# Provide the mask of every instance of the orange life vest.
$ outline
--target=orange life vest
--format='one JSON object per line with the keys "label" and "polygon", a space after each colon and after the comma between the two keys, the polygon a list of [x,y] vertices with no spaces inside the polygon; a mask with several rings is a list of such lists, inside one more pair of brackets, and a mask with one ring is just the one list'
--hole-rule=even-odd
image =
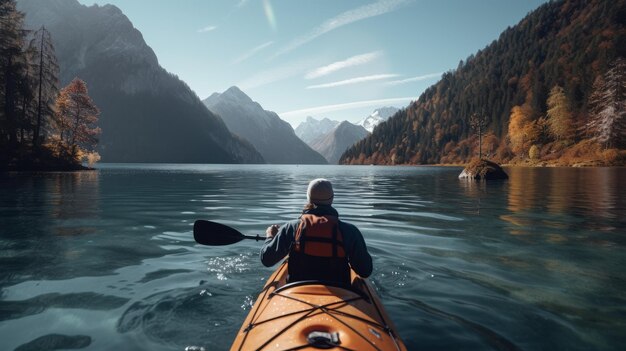
{"label": "orange life vest", "polygon": [[296,232],[289,258],[289,281],[312,280],[334,281],[344,283],[349,283],[350,275],[350,270],[344,247],[343,236],[340,230],[338,217],[330,215],[303,214]]}
{"label": "orange life vest", "polygon": [[295,236],[294,250],[310,256],[323,257],[345,257],[345,253],[343,245],[343,237],[338,227],[338,218],[330,215],[318,216],[311,214],[303,214]]}

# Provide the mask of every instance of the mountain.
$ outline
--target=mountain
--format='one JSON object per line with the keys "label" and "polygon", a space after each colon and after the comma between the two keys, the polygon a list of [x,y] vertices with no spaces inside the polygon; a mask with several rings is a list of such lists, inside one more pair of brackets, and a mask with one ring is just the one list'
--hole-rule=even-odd
{"label": "mountain", "polygon": [[279,164],[327,164],[326,160],[297,137],[292,127],[286,122],[280,119],[276,113],[264,110],[260,104],[254,101],[238,88],[234,86],[220,94],[214,93],[203,101],[208,109],[222,118],[230,131],[251,143],[261,154],[268,163]]}
{"label": "mountain", "polygon": [[303,141],[308,144],[312,141],[326,134],[335,128],[340,122],[331,120],[327,118],[323,118],[322,120],[318,120],[310,116],[308,116],[305,122],[300,123],[295,130],[296,135]]}
{"label": "mountain", "polygon": [[103,162],[170,162],[209,163],[260,163],[264,161],[260,154],[248,143],[232,135],[220,118],[208,111],[193,91],[182,81],[161,67],[154,52],[145,42],[141,34],[118,8],[111,5],[86,7],[75,0],[18,0],[18,9],[26,14],[25,23],[26,28],[36,29],[44,25],[51,32],[60,66],[60,85],[64,86],[75,77],[79,77],[87,83],[90,95],[101,112],[99,124],[102,130],[99,147]]}
{"label": "mountain", "polygon": [[347,121],[343,121],[331,131],[324,135],[319,137],[310,143],[311,147],[325,157],[330,164],[337,164],[344,151],[357,142],[363,139],[370,134],[363,126],[353,124]]}
{"label": "mountain", "polygon": [[374,112],[356,124],[362,126],[369,132],[373,132],[374,128],[381,123],[385,121],[395,114],[400,109],[393,107],[383,107],[372,111]]}
{"label": "mountain", "polygon": [[[346,151],[340,162],[348,164],[421,164],[466,162],[479,154],[479,138],[472,122],[483,120],[485,125],[481,130],[483,155],[497,162],[564,165],[625,163],[626,119],[623,109],[612,106],[624,106],[624,95],[615,91],[626,91],[624,61],[626,54],[626,0],[561,0],[547,2],[529,14],[516,25],[508,28],[488,46],[460,62],[457,68],[444,74],[441,80],[429,88],[415,101],[375,129],[373,134]],[[607,132],[601,128],[609,123],[620,130]]]}

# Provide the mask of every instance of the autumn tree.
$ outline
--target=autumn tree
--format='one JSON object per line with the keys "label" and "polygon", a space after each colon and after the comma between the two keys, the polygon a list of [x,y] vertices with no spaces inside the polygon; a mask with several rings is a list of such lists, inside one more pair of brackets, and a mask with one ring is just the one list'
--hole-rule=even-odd
{"label": "autumn tree", "polygon": [[528,139],[526,133],[528,126],[531,122],[530,117],[530,109],[525,105],[521,106],[514,106],[511,111],[510,119],[509,120],[508,133],[511,149],[514,154],[520,155],[525,154],[525,147],[529,140]]}
{"label": "autumn tree", "polygon": [[548,124],[550,132],[556,140],[560,140],[569,141],[574,135],[574,131],[575,131],[573,115],[563,88],[556,84],[551,90],[547,101],[548,111],[547,109]]}
{"label": "autumn tree", "polygon": [[611,68],[605,73],[604,77],[598,76],[593,85],[593,91],[589,103],[591,107],[590,119],[586,126],[588,132],[592,139],[596,140],[606,148],[617,147],[622,147],[626,139],[626,79],[625,75],[626,71],[626,61],[622,58],[618,58]]}
{"label": "autumn tree", "polygon": [[58,88],[57,86],[59,69],[50,33],[43,25],[40,29],[35,32],[33,38],[30,43],[29,48],[34,54],[34,66],[37,100],[36,116],[33,133],[33,145],[39,145],[43,136],[43,130],[47,122],[53,114],[53,108],[54,100],[58,93]]}
{"label": "autumn tree", "polygon": [[89,95],[86,83],[78,78],[76,78],[60,91],[56,104],[57,109],[56,120],[60,143],[67,147],[67,156],[75,160],[78,160],[87,153],[94,152],[98,141],[98,136],[101,131],[97,124],[99,115],[99,111]]}

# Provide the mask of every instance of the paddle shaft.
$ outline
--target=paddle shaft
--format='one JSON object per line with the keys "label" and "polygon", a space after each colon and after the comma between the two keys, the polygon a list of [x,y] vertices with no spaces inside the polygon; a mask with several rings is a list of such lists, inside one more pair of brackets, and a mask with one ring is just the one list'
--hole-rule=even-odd
{"label": "paddle shaft", "polygon": [[253,239],[257,241],[264,240],[268,239],[266,238],[268,237],[263,237],[257,234],[256,236],[246,235],[244,235],[242,236],[246,239]]}

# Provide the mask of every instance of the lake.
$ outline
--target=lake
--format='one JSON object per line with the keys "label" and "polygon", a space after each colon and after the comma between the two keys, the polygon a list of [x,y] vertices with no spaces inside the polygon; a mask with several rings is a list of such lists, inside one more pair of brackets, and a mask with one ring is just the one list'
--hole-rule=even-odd
{"label": "lake", "polygon": [[306,199],[306,186],[315,177],[328,177],[335,186],[335,205],[343,219],[360,227],[375,262],[371,280],[409,350],[618,350],[626,343],[626,168],[506,168],[510,180],[485,183],[459,180],[460,167],[428,167],[229,165],[101,165],[93,172],[34,174],[22,173],[0,174],[0,349],[19,351],[65,349],[106,350],[182,350],[191,345],[211,350],[227,350],[272,269],[261,266],[258,256],[260,244],[251,240],[224,247],[200,246],[193,241],[192,226],[195,219],[209,219],[229,225],[247,234],[262,234],[267,226],[297,218]]}

